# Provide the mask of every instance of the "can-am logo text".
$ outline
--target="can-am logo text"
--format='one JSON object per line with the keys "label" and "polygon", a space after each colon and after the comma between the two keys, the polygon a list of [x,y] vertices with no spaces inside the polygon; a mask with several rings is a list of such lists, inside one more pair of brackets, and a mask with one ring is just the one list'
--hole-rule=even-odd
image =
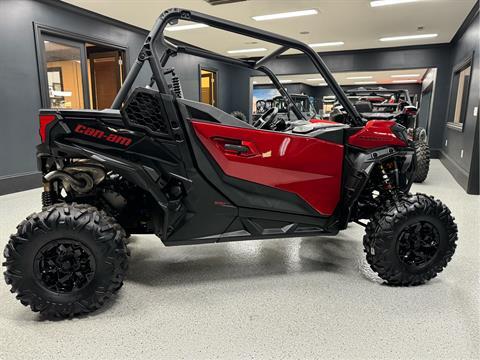
{"label": "can-am logo text", "polygon": [[129,138],[112,133],[108,133],[104,131],[86,126],[81,124],[79,124],[75,127],[74,131],[77,133],[104,140],[112,143],[119,144],[125,146],[129,146],[133,141]]}

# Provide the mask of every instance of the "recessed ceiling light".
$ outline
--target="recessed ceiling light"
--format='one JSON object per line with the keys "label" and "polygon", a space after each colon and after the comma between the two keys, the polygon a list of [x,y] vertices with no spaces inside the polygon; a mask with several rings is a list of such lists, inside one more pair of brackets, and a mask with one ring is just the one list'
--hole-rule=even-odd
{"label": "recessed ceiling light", "polygon": [[195,29],[204,28],[208,27],[208,25],[202,23],[198,23],[196,24],[178,25],[173,26],[169,26],[164,29],[167,31],[179,31]]}
{"label": "recessed ceiling light", "polygon": [[389,37],[385,37],[378,39],[381,41],[398,41],[407,40],[420,39],[433,38],[438,36],[438,34],[419,34],[417,35],[409,35],[401,36]]}
{"label": "recessed ceiling light", "polygon": [[325,79],[322,78],[310,78],[306,79],[306,81],[321,81]]}
{"label": "recessed ceiling light", "polygon": [[404,78],[413,77],[418,77],[421,75],[419,74],[399,74],[395,75],[391,75],[392,78],[402,78],[406,77]]}
{"label": "recessed ceiling light", "polygon": [[259,21],[272,20],[286,18],[314,15],[318,14],[318,11],[314,9],[310,9],[308,10],[304,10],[281,13],[271,14],[266,15],[254,16],[251,18],[255,20],[255,21]]}
{"label": "recessed ceiling light", "polygon": [[267,51],[267,49],[265,48],[249,48],[251,49],[246,49],[230,50],[226,52],[230,54],[243,53],[256,52]]}
{"label": "recessed ceiling light", "polygon": [[410,80],[404,79],[406,80],[393,80],[392,83],[416,83],[419,81],[415,80]]}
{"label": "recessed ceiling light", "polygon": [[280,81],[280,83],[289,83],[293,81],[289,79],[283,79],[278,81]]}
{"label": "recessed ceiling light", "polygon": [[344,42],[340,41],[336,41],[338,42],[332,42],[318,43],[308,44],[309,46],[313,48],[318,47],[338,46],[344,45]]}
{"label": "recessed ceiling light", "polygon": [[257,84],[257,81],[253,81],[253,84]]}
{"label": "recessed ceiling light", "polygon": [[415,2],[419,0],[376,0],[374,1],[370,1],[370,6],[373,7],[385,6],[392,5],[407,3]]}
{"label": "recessed ceiling light", "polygon": [[327,83],[320,83],[317,85],[322,86],[327,86]]}
{"label": "recessed ceiling light", "polygon": [[352,80],[367,79],[371,79],[374,77],[372,76],[355,76],[351,77],[347,77],[346,79]]}
{"label": "recessed ceiling light", "polygon": [[354,82],[354,84],[362,85],[363,83],[363,85],[370,84],[375,84],[378,82],[374,81],[357,81],[359,82]]}

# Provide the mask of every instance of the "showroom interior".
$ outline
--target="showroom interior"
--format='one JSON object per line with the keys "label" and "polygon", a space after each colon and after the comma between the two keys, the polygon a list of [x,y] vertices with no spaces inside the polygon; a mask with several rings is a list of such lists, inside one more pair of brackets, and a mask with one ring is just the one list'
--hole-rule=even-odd
{"label": "showroom interior", "polygon": [[[350,110],[343,98],[364,118],[365,129],[369,119],[406,119],[405,134],[428,155],[424,178],[413,183],[410,192],[430,194],[448,206],[459,229],[451,263],[435,278],[421,286],[389,286],[369,267],[364,251],[365,220],[351,222],[337,235],[305,236],[286,220],[276,236],[268,235],[273,219],[260,230],[265,242],[239,237],[261,227],[247,216],[242,221],[242,230],[231,221],[226,233],[245,241],[204,241],[195,246],[169,246],[147,229],[143,235],[128,231],[129,264],[123,287],[95,312],[60,321],[28,310],[9,291],[15,292],[23,272],[8,270],[7,284],[2,286],[0,359],[78,358],[235,359],[408,359],[479,359],[480,339],[479,155],[480,58],[479,3],[475,0],[147,0],[0,0],[0,103],[2,121],[0,163],[0,233],[6,258],[2,272],[11,265],[12,243],[26,241],[20,234],[25,217],[53,204],[51,188],[46,186],[45,165],[60,167],[58,159],[74,147],[88,144],[86,136],[110,139],[105,132],[115,134],[112,141],[127,148],[134,137],[131,129],[112,130],[116,121],[108,122],[103,132],[80,125],[69,131],[80,132],[83,140],[59,149],[53,165],[40,159],[46,147],[36,147],[45,140],[46,118],[77,121],[116,113],[131,117],[126,109],[138,88],[150,94],[162,88],[148,63],[155,54],[147,53],[144,65],[131,82],[129,71],[137,66],[146,49],[144,43],[160,13],[171,8],[187,9],[294,39],[318,53],[328,72],[324,74],[302,48],[281,48],[260,38],[234,33],[183,17],[165,26],[165,39],[177,49],[193,49],[170,56],[163,66],[173,99],[180,98],[192,115],[204,116],[195,131],[217,116],[238,123],[238,133],[266,124],[272,110],[294,134],[281,144],[285,149],[293,138],[307,137],[294,127],[335,126]],[[277,172],[283,165],[260,167],[248,179],[278,176],[275,187],[296,191],[284,184],[294,172]],[[181,187],[166,182],[169,215],[181,207],[171,194],[195,188],[195,181],[175,175]],[[224,144],[213,136],[212,150],[201,136],[204,153],[229,145],[241,158],[257,148],[247,142]],[[212,229],[219,203],[225,213],[234,205],[215,200],[195,225]],[[206,168],[223,169],[214,160],[197,154],[195,166],[205,171],[197,183],[218,187],[216,180],[208,179]],[[267,205],[273,209],[300,206],[294,198],[280,197],[264,186]],[[232,195],[258,205],[260,195],[244,195],[241,183],[231,181]],[[313,174],[307,160],[295,165],[304,176],[304,188]],[[150,165],[140,168],[158,185],[163,178]],[[334,155],[308,154],[310,161],[335,162]],[[116,96],[126,83],[131,87],[124,102]],[[277,121],[267,132],[280,133],[284,130]],[[256,64],[262,63],[276,75],[274,80]],[[411,166],[421,166],[419,149]],[[321,188],[313,190],[328,198],[332,194]],[[56,301],[51,300],[35,310],[41,312]],[[353,125],[344,124],[342,134],[348,134]],[[204,199],[199,195],[190,202],[195,206]],[[296,126],[291,117],[308,122]],[[132,214],[146,212],[131,205]],[[347,135],[335,140],[338,148]],[[348,166],[339,159],[339,170]],[[344,94],[340,96],[330,77]],[[120,112],[111,108],[119,101]],[[105,161],[97,154],[90,159]],[[359,109],[368,102],[369,111]]]}

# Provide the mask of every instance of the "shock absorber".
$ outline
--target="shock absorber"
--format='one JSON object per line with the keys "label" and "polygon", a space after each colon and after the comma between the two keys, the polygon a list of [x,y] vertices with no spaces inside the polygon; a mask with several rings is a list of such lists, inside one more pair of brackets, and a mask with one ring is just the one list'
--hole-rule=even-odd
{"label": "shock absorber", "polygon": [[393,186],[392,187],[391,181],[389,176],[385,170],[385,168],[383,164],[380,164],[380,168],[382,175],[382,181],[384,185],[384,189],[389,191],[392,190]]}
{"label": "shock absorber", "polygon": [[54,204],[56,201],[55,193],[51,190],[51,186],[50,182],[45,182],[43,183],[44,187],[44,191],[43,191],[41,196],[42,202],[42,207],[48,207]]}
{"label": "shock absorber", "polygon": [[180,80],[177,75],[173,75],[171,79],[172,83],[172,87],[174,92],[177,97],[182,98],[183,98],[183,93],[181,85]]}

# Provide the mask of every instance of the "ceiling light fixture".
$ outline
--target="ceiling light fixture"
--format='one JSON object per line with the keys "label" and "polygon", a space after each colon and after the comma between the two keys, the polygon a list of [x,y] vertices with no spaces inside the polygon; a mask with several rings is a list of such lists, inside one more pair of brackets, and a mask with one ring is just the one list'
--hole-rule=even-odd
{"label": "ceiling light fixture", "polygon": [[208,27],[208,25],[201,23],[195,23],[197,24],[178,25],[173,26],[169,26],[164,29],[167,31],[177,31],[190,30],[195,29],[204,28]]}
{"label": "ceiling light fixture", "polygon": [[306,81],[321,81],[325,79],[322,78],[310,78],[306,79]]}
{"label": "ceiling light fixture", "polygon": [[373,0],[375,1],[370,1],[370,6],[373,7],[377,7],[384,6],[401,4],[408,3],[416,2],[419,0]]}
{"label": "ceiling light fixture", "polygon": [[351,77],[347,77],[346,79],[353,80],[368,79],[372,79],[374,77],[372,76],[355,76]]}
{"label": "ceiling light fixture", "polygon": [[320,83],[317,85],[322,86],[327,86],[327,83]]}
{"label": "ceiling light fixture", "polygon": [[371,84],[375,84],[378,82],[374,81],[357,81],[359,82],[354,82],[354,84],[363,85]]}
{"label": "ceiling light fixture", "polygon": [[383,42],[390,41],[396,41],[409,40],[422,39],[433,38],[438,36],[438,34],[434,33],[436,34],[429,34],[409,35],[399,36],[389,37],[385,37],[378,39]]}
{"label": "ceiling light fixture", "polygon": [[304,10],[296,11],[281,13],[272,14],[256,16],[253,16],[252,19],[256,21],[260,21],[273,20],[287,18],[303,16],[315,15],[318,14],[318,11],[314,9],[310,9],[308,10]]}
{"label": "ceiling light fixture", "polygon": [[250,49],[245,49],[231,50],[227,51],[227,53],[232,54],[243,53],[256,52],[267,51],[267,49],[265,48],[252,48]]}
{"label": "ceiling light fixture", "polygon": [[318,43],[308,44],[309,46],[313,48],[318,47],[338,46],[344,45],[344,42],[342,41],[335,41],[337,42],[332,42]]}
{"label": "ceiling light fixture", "polygon": [[418,77],[421,75],[419,74],[397,74],[395,75],[391,75],[392,78],[403,78],[414,77]]}
{"label": "ceiling light fixture", "polygon": [[284,79],[286,80],[279,80],[281,84],[282,83],[289,83],[293,81],[289,79]]}
{"label": "ceiling light fixture", "polygon": [[406,80],[393,80],[392,83],[416,83],[419,81],[415,80],[410,80],[404,79]]}

